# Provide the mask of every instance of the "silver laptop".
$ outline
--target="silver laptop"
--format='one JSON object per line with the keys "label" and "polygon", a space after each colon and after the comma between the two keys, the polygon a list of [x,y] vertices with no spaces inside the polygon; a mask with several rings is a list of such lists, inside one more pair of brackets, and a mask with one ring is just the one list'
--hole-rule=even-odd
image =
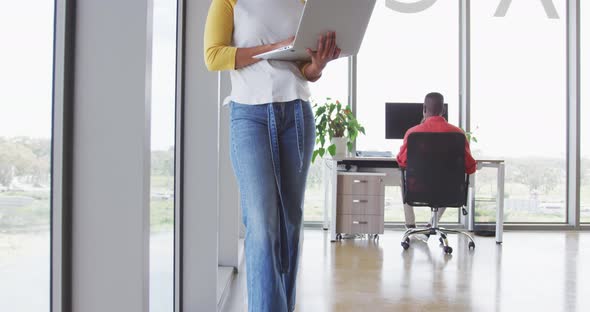
{"label": "silver laptop", "polygon": [[336,42],[341,51],[341,57],[357,54],[359,50],[375,4],[377,0],[307,0],[299,24],[294,42],[290,45],[278,49],[254,56],[255,58],[292,61],[309,60],[310,58],[306,51],[306,47],[314,51],[317,50],[317,46],[320,35],[324,35],[328,32],[332,31],[336,33]]}

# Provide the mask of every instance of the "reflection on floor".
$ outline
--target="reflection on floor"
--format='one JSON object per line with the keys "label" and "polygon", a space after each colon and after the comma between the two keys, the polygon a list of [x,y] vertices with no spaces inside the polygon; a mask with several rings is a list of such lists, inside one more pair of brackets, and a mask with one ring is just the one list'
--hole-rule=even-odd
{"label": "reflection on floor", "polygon": [[50,311],[50,237],[48,229],[33,233],[5,233],[0,231],[0,311],[10,311],[27,312]]}
{"label": "reflection on floor", "polygon": [[[466,239],[450,236],[450,242],[454,250],[452,256],[445,256],[434,238],[427,244],[415,240],[408,251],[403,251],[399,242],[402,232],[386,232],[378,242],[357,239],[334,243],[329,242],[325,232],[318,230],[306,230],[298,286],[297,312],[366,311],[512,311],[520,310],[537,311],[590,311],[590,232],[506,232],[502,247],[495,244],[494,238],[476,237],[476,251],[468,251]],[[233,286],[231,297],[225,306],[224,312],[247,311],[245,280],[242,272]]]}

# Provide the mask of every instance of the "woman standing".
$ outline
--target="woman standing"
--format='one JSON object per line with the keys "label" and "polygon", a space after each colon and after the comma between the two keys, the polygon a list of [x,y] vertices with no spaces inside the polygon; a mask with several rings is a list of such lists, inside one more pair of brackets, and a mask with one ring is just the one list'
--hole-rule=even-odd
{"label": "woman standing", "polygon": [[327,63],[339,57],[340,49],[335,45],[335,33],[329,33],[320,37],[316,51],[307,50],[313,61],[298,63],[294,62],[257,59],[253,56],[290,44],[297,29],[304,4],[304,0],[212,0],[205,30],[205,59],[208,69],[214,71],[231,70],[232,93],[224,102],[230,104],[231,113],[230,124],[231,159],[240,190],[243,221],[246,227],[245,247],[249,312],[294,312],[296,280],[302,224],[305,184],[315,141],[315,127],[313,113],[309,101],[310,93],[307,81],[318,81]]}

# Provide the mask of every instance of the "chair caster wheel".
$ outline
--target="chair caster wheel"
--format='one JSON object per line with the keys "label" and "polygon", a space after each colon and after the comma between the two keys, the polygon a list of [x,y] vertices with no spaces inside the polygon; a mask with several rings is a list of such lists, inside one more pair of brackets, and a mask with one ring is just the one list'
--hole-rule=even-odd
{"label": "chair caster wheel", "polygon": [[449,246],[445,246],[444,248],[444,252],[447,254],[452,254],[453,249]]}
{"label": "chair caster wheel", "polygon": [[401,243],[401,245],[405,251],[406,250],[409,249],[410,246],[409,243],[404,241],[404,242]]}
{"label": "chair caster wheel", "polygon": [[469,249],[475,249],[475,243],[473,242],[469,242],[468,247],[469,245]]}
{"label": "chair caster wheel", "polygon": [[377,234],[375,234],[373,238],[374,240],[378,241],[379,239],[379,235]]}
{"label": "chair caster wheel", "polygon": [[336,240],[340,241],[341,239],[342,241],[342,235],[341,234],[337,234],[336,236]]}

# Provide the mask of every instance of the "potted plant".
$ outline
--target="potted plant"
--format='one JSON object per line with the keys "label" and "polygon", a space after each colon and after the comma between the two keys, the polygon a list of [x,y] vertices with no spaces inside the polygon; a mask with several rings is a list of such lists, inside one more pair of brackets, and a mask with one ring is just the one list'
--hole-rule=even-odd
{"label": "potted plant", "polygon": [[313,151],[312,162],[314,162],[317,156],[322,157],[327,154],[332,156],[345,157],[347,153],[352,151],[353,145],[359,133],[365,134],[365,129],[359,123],[352,113],[349,105],[343,106],[338,100],[334,101],[329,97],[323,104],[314,103],[316,128],[316,150]]}
{"label": "potted plant", "polygon": [[474,136],[473,132],[464,131],[468,141],[470,144],[473,143],[477,143],[478,141],[476,137]]}

